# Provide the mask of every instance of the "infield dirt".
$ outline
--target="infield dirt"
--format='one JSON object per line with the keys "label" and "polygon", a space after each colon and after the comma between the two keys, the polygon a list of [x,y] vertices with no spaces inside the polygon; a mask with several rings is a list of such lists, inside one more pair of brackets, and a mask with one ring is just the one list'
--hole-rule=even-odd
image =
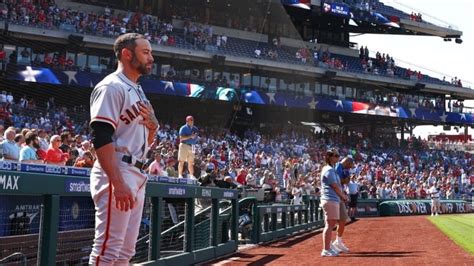
{"label": "infield dirt", "polygon": [[322,238],[320,233],[309,233],[269,244],[243,250],[231,256],[205,265],[283,265],[287,266],[306,265],[431,265],[474,265],[474,258],[451,240],[444,234],[424,216],[411,216],[409,217],[383,217],[362,219],[346,227],[344,235],[344,241],[351,250],[349,254],[343,254],[338,257],[322,258],[320,254],[322,247]]}

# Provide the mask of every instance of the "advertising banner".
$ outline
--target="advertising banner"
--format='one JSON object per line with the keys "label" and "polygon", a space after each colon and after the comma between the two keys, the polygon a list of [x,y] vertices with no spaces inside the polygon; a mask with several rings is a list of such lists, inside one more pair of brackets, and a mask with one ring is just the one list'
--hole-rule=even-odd
{"label": "advertising banner", "polygon": [[[396,200],[392,201],[385,201],[379,204],[380,216],[397,216],[414,215],[425,214],[423,215],[431,214],[431,200]],[[472,206],[468,202],[460,200],[441,200],[441,214],[458,213],[468,213],[472,212]]]}
{"label": "advertising banner", "polygon": [[347,5],[340,3],[323,3],[321,4],[322,12],[323,14],[327,14],[337,16],[345,17],[349,18],[351,16],[349,7]]}
{"label": "advertising banner", "polygon": [[[166,95],[234,102],[241,102],[251,104],[273,105],[291,108],[301,108],[335,112],[341,112],[394,117],[406,119],[416,119],[426,121],[444,123],[451,123],[474,124],[474,115],[469,113],[445,112],[445,110],[420,107],[418,108],[409,108],[405,106],[397,106],[385,104],[378,104],[348,100],[343,100],[333,99],[322,96],[301,96],[294,93],[280,92],[264,92],[250,88],[238,88],[214,87],[198,84],[159,80],[145,79],[140,83],[145,93]],[[90,73],[83,71],[67,71],[51,70],[51,74],[55,75],[61,84],[68,85],[76,85],[88,88],[92,87],[105,75]],[[23,81],[48,83],[48,80],[37,79],[33,80],[26,77],[23,72],[26,66],[16,66],[16,68],[10,67],[8,78]],[[34,166],[33,168],[29,167],[32,172],[43,172],[61,174],[67,174],[73,171],[62,167],[55,167],[47,168]],[[6,168],[15,168],[16,164],[0,164],[0,168],[6,170]],[[358,21],[372,21],[370,17],[362,16]],[[345,8],[340,8],[338,12],[344,13]],[[381,16],[375,16],[380,20]],[[361,11],[363,13],[356,13],[360,15],[365,13]]]}
{"label": "advertising banner", "polygon": [[[17,235],[34,234],[39,232],[39,225],[41,213],[41,206],[43,201],[41,196],[23,196],[1,195],[0,200],[2,207],[0,211],[0,236],[10,236]],[[59,231],[93,228],[94,224],[94,204],[91,197],[61,197],[59,215]]]}

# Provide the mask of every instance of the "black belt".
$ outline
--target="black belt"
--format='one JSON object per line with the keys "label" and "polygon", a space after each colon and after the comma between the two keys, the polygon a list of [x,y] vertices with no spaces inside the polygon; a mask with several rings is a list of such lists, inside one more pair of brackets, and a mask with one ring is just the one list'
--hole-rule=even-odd
{"label": "black belt", "polygon": [[122,158],[122,161],[132,165],[137,168],[141,170],[144,170],[145,165],[146,164],[138,160],[135,161],[135,164],[132,164],[133,160],[132,161],[132,156],[126,155],[125,154]]}
{"label": "black belt", "polygon": [[181,142],[181,144],[186,144],[184,145],[192,146],[192,145],[187,143]]}

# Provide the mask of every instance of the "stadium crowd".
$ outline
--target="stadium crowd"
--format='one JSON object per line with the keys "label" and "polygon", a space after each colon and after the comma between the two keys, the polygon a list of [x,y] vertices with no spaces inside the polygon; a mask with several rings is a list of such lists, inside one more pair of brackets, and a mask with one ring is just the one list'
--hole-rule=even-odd
{"label": "stadium crowd", "polygon": [[[320,174],[325,151],[329,147],[337,148],[342,156],[351,156],[354,161],[354,167],[350,172],[353,177],[351,182],[357,185],[360,198],[397,199],[421,199],[429,197],[426,192],[434,183],[438,187],[442,198],[460,198],[472,194],[472,186],[474,175],[471,156],[467,153],[455,151],[429,150],[427,142],[416,138],[411,138],[408,143],[394,144],[382,137],[369,139],[356,132],[341,135],[337,132],[311,133],[306,130],[286,130],[276,129],[267,134],[250,130],[240,137],[228,130],[211,128],[204,128],[200,130],[198,142],[194,148],[196,154],[194,172],[195,177],[212,176],[213,180],[223,180],[230,186],[239,186],[249,188],[263,188],[273,195],[276,201],[291,199],[295,203],[301,202],[302,196],[306,194],[319,194]],[[69,118],[68,112],[78,112],[87,113],[83,106],[69,109],[54,107],[54,99],[50,99],[46,115],[34,117],[28,115],[29,108],[34,111],[34,107],[24,104],[25,99],[16,100],[9,96],[10,100],[6,109],[15,118],[3,121],[0,131],[0,153],[5,160],[12,160],[27,163],[41,163],[81,167],[92,167],[95,159],[95,152],[89,140],[86,123],[79,125]],[[176,126],[164,124],[159,131],[147,157],[146,170],[151,176],[162,176],[177,177],[179,133]]]}
{"label": "stadium crowd", "polygon": [[61,8],[52,1],[28,1],[6,0],[0,11],[1,20],[6,20],[10,23],[52,29],[70,30],[79,33],[97,35],[107,37],[115,37],[127,32],[139,32],[145,35],[151,43],[170,45],[175,45],[175,40],[173,34],[173,25],[169,22],[161,20],[154,16],[137,12],[115,13],[114,9],[105,8],[100,12],[86,12],[78,10],[67,9]]}

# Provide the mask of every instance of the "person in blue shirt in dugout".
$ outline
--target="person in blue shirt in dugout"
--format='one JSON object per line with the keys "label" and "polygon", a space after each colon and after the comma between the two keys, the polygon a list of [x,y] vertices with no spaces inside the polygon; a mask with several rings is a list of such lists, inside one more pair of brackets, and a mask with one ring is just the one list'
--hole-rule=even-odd
{"label": "person in blue shirt in dugout", "polygon": [[186,116],[186,124],[181,127],[179,131],[180,142],[179,146],[178,155],[178,177],[181,178],[183,177],[183,173],[184,163],[187,162],[189,174],[191,179],[196,179],[194,176],[194,154],[192,145],[197,144],[198,134],[198,129],[194,125],[194,118],[191,116]]}

